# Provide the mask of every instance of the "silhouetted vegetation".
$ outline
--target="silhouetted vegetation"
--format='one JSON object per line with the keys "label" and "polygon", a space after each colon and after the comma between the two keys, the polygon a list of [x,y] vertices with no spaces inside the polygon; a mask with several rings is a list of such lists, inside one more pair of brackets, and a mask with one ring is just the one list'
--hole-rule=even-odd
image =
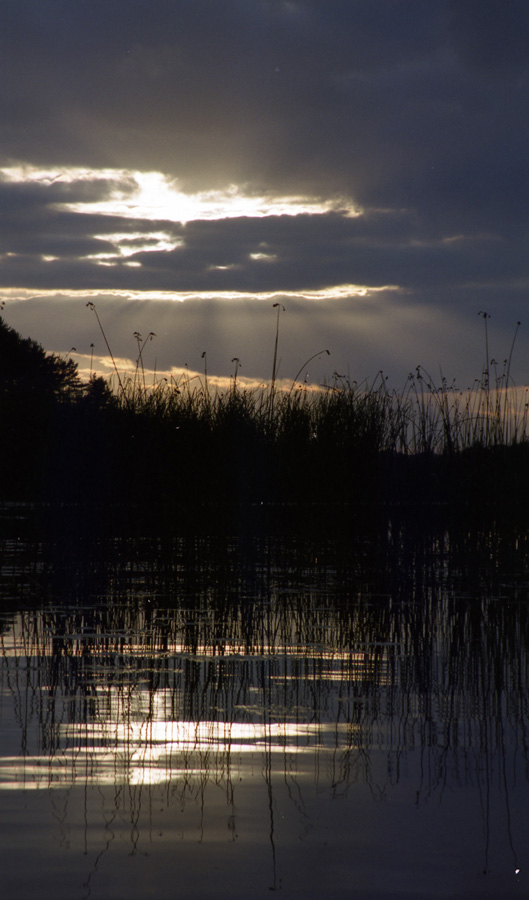
{"label": "silhouetted vegetation", "polygon": [[237,384],[237,366],[228,391],[211,390],[206,372],[203,380],[160,380],[151,387],[146,387],[140,338],[136,377],[120,377],[117,392],[101,377],[82,383],[75,362],[46,352],[35,341],[24,339],[0,318],[0,410],[2,434],[2,473],[1,499],[59,503],[125,503],[182,511],[217,507],[248,508],[284,504],[299,506],[324,505],[339,511],[384,505],[434,508],[447,505],[471,510],[485,507],[523,508],[529,499],[529,487],[525,474],[529,461],[526,397],[511,386],[509,358],[499,376],[486,366],[479,381],[465,393],[444,381],[438,387],[420,366],[410,377],[404,392],[390,392],[382,375],[370,386],[353,383],[336,374],[331,384],[314,391],[296,381],[288,391],[280,390],[274,377],[271,387],[249,390]]}

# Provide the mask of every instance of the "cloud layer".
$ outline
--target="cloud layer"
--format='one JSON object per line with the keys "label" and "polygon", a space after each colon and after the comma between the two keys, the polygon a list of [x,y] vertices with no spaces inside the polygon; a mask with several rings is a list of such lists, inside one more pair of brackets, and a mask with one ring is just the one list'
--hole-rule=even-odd
{"label": "cloud layer", "polygon": [[[480,347],[478,311],[488,310],[503,354],[518,318],[523,321],[529,280],[527,244],[529,100],[529,8],[524,0],[335,0],[331,5],[311,0],[156,0],[14,2],[7,1],[0,12],[0,168],[0,292],[9,299],[7,321],[26,325],[28,291],[37,295],[28,332],[59,350],[42,298],[95,293],[131,313],[118,291],[152,304],[150,330],[159,331],[167,305],[144,299],[155,295],[185,298],[187,329],[194,346],[232,332],[238,315],[248,352],[260,359],[255,334],[264,303],[282,298],[303,324],[308,354],[324,336],[333,341],[337,363],[354,365],[350,334],[361,334],[370,351],[355,358],[369,369],[352,373],[357,378],[386,367],[398,376],[428,356],[428,364],[454,365],[467,378],[467,364],[481,365],[481,348],[469,356],[464,347],[470,323]],[[295,358],[296,344],[285,328],[285,357]],[[255,377],[265,377],[266,366],[255,363]],[[518,376],[529,380],[529,365]]]}

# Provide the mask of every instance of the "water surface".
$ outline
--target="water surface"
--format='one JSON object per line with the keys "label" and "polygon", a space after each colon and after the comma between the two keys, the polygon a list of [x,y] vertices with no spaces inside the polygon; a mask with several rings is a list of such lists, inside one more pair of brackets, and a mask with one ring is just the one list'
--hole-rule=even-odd
{"label": "water surface", "polygon": [[249,539],[201,537],[46,541],[3,539],[0,590],[0,812],[2,875],[6,896],[69,898],[269,897],[272,889],[290,898],[526,897],[528,892],[529,777],[529,641],[527,545],[525,535],[488,530],[431,533],[387,524],[375,534],[312,539],[280,535]]}

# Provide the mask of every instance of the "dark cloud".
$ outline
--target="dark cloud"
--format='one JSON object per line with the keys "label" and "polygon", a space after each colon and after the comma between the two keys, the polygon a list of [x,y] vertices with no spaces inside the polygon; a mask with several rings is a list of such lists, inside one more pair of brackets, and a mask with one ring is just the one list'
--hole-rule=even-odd
{"label": "dark cloud", "polygon": [[451,0],[449,5],[450,13],[450,32],[455,47],[463,61],[479,70],[480,74],[497,76],[499,72],[509,76],[516,76],[523,72],[527,73],[529,69],[528,45],[529,41],[529,9],[525,0]]}
{"label": "dark cloud", "polygon": [[[115,165],[172,171],[190,189],[239,182],[278,191],[299,190],[321,195],[340,192],[366,205],[425,208],[432,217],[439,203],[441,216],[453,224],[473,206],[481,214],[487,200],[493,218],[506,190],[515,193],[526,158],[528,85],[526,79],[506,80],[503,73],[526,71],[527,6],[510,0],[447,3],[388,0],[335,2],[331,5],[307,2],[158,2],[154,4],[116,0],[110,3],[4,3],[0,36],[2,87],[3,152],[8,156],[50,164]],[[498,158],[508,161],[498,178]]]}
{"label": "dark cloud", "polygon": [[[243,179],[281,187],[297,184],[325,191],[329,186],[328,161],[339,162],[338,175],[354,177],[357,160],[364,165],[374,126],[388,102],[393,106],[393,93],[386,90],[389,72],[392,86],[404,80],[404,91],[415,70],[423,79],[425,62],[437,56],[444,4],[412,2],[336,2],[325,8],[320,4],[276,2],[159,2],[152,4],[116,0],[112,3],[47,3],[9,4],[0,41],[5,79],[4,152],[42,161],[55,159],[101,165],[139,165],[173,171],[193,185]],[[28,113],[21,117],[18,111],[29,104]]]}

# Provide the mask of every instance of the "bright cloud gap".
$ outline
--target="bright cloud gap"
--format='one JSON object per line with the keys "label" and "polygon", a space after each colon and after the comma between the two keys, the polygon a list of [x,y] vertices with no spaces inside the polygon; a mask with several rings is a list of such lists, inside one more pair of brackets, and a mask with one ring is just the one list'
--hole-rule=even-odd
{"label": "bright cloud gap", "polygon": [[29,166],[13,166],[0,169],[0,178],[11,183],[37,183],[50,186],[59,181],[68,183],[109,181],[109,193],[105,199],[96,201],[61,202],[54,204],[57,209],[71,212],[97,214],[147,220],[164,220],[183,224],[195,220],[215,220],[224,218],[257,217],[310,214],[314,215],[337,211],[349,216],[359,216],[361,211],[343,198],[322,199],[299,196],[278,196],[254,193],[243,186],[231,185],[223,190],[210,190],[189,194],[180,190],[178,181],[160,172],[146,172],[111,169],[92,170],[76,167],[52,170]]}
{"label": "bright cloud gap", "polygon": [[178,302],[208,300],[271,302],[283,300],[298,300],[319,301],[347,299],[353,297],[366,297],[376,294],[398,293],[402,290],[397,285],[371,286],[348,284],[326,286],[318,289],[273,291],[267,292],[227,291],[137,291],[118,289],[109,291],[95,290],[31,290],[23,288],[0,289],[0,302],[25,301],[41,298],[67,298],[85,300],[92,298],[108,299],[173,301]]}

